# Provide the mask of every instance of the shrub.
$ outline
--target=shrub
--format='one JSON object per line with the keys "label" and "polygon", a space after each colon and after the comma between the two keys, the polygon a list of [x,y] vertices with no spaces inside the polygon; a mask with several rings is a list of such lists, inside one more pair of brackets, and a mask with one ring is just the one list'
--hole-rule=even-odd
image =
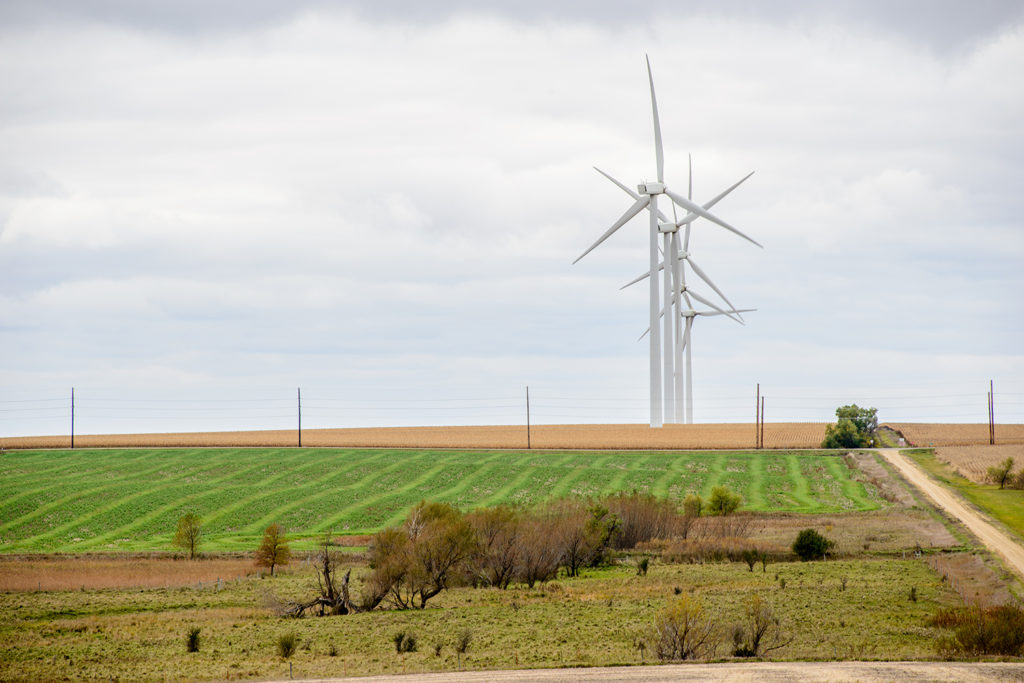
{"label": "shrub", "polygon": [[458,637],[455,644],[455,648],[457,655],[459,668],[461,669],[461,658],[468,650],[472,640],[472,631],[468,630],[463,630]]}
{"label": "shrub", "polygon": [[744,605],[745,622],[735,626],[733,631],[734,657],[755,657],[786,646],[793,641],[793,637],[784,635],[780,619],[775,613],[771,605],[758,594],[753,594],[746,599]]}
{"label": "shrub", "polygon": [[396,653],[401,654],[417,651],[417,641],[415,635],[402,631],[398,631],[392,638],[395,647]]}
{"label": "shrub", "polygon": [[198,627],[194,627],[188,630],[186,641],[186,649],[188,653],[198,652],[200,645],[200,632],[202,630]]}
{"label": "shrub", "polygon": [[939,639],[938,646],[940,651],[974,655],[990,654],[1009,656],[1024,656],[1024,608],[1014,605],[1001,605],[988,608],[971,607],[959,610],[942,610],[931,619],[932,625],[955,629],[953,637]]}
{"label": "shrub", "polygon": [[717,649],[719,638],[718,631],[696,598],[684,594],[672,602],[656,616],[654,625],[653,648],[657,657],[662,660],[684,660],[712,657]]}
{"label": "shrub", "polygon": [[819,559],[823,559],[829,550],[834,547],[834,542],[828,539],[813,529],[805,529],[800,531],[792,547],[793,552],[803,561]]}
{"label": "shrub", "polygon": [[1011,457],[1007,457],[1006,459],[995,466],[987,468],[987,476],[989,480],[998,485],[1000,489],[1004,488],[1008,483],[1012,483],[1013,478],[1011,473],[1015,460]]}
{"label": "shrub", "polygon": [[288,632],[278,636],[277,647],[277,651],[280,657],[284,659],[290,658],[298,648],[299,642],[298,636],[293,632]]}
{"label": "shrub", "polygon": [[707,506],[709,513],[713,515],[730,515],[738,509],[742,500],[739,494],[731,491],[728,487],[719,485],[712,488],[712,491]]}
{"label": "shrub", "polygon": [[826,426],[826,435],[820,447],[825,448],[834,449],[839,448],[859,448],[865,446],[867,442],[866,437],[859,433],[855,424],[850,419],[840,419],[835,425],[831,424]]}
{"label": "shrub", "polygon": [[649,557],[645,556],[637,560],[637,567],[636,572],[637,576],[646,576],[649,568]]}

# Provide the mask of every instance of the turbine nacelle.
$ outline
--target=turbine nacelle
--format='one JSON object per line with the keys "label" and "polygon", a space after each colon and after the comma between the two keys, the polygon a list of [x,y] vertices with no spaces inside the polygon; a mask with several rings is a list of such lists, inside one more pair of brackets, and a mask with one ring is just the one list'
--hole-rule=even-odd
{"label": "turbine nacelle", "polygon": [[665,193],[667,188],[665,184],[660,182],[646,182],[638,185],[638,193],[642,195],[648,195],[652,196]]}
{"label": "turbine nacelle", "polygon": [[659,233],[673,233],[678,232],[679,226],[674,223],[670,222],[659,222],[658,227]]}

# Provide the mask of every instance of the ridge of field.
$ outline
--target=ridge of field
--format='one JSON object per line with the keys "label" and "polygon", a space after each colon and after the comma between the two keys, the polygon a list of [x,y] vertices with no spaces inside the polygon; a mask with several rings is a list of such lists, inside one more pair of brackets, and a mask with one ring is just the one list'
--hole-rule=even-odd
{"label": "ridge of field", "polygon": [[[645,424],[532,425],[529,435],[529,445],[536,449],[603,449],[626,450],[662,449],[743,449],[756,447],[756,433],[754,424],[668,424],[656,430]],[[526,425],[463,426],[303,429],[302,446],[309,447],[386,448],[464,448],[489,449],[526,448],[528,444]],[[89,448],[166,447],[279,447],[297,446],[298,430],[265,430],[257,431],[93,435],[75,434],[75,446]],[[767,423],[764,428],[765,447],[792,449],[818,448],[824,438],[826,423]],[[0,437],[0,448],[67,448],[71,444],[69,435],[24,437]]]}
{"label": "ridge of field", "polygon": [[252,550],[269,523],[281,523],[298,542],[324,535],[364,535],[401,522],[413,504],[422,499],[449,502],[464,509],[503,503],[531,506],[552,498],[599,496],[636,490],[679,501],[692,491],[706,496],[720,483],[742,494],[746,510],[815,513],[878,509],[886,503],[861,470],[851,469],[832,451],[691,452],[588,452],[285,448],[281,449],[127,449],[6,452],[0,460],[0,552],[167,551],[178,519],[189,510],[202,517],[206,550]]}

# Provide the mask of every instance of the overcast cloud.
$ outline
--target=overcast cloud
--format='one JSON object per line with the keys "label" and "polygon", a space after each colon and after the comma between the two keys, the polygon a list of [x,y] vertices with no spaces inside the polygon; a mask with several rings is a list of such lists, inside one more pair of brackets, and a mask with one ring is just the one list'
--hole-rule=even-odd
{"label": "overcast cloud", "polygon": [[81,432],[282,427],[292,424],[295,387],[303,387],[308,426],[511,422],[520,420],[523,387],[530,384],[537,422],[643,422],[647,417],[646,287],[618,288],[646,269],[646,221],[638,218],[577,264],[570,263],[628,207],[629,199],[590,168],[597,165],[631,185],[655,175],[644,53],[651,56],[665,141],[667,180],[683,189],[688,153],[693,156],[695,198],[704,202],[752,170],[757,173],[715,211],[765,245],[763,251],[707,223],[694,225],[692,252],[737,306],[757,308],[743,327],[717,317],[697,321],[693,340],[697,421],[747,421],[756,381],[768,395],[770,420],[827,420],[837,403],[857,400],[879,406],[883,420],[984,421],[987,380],[996,380],[1000,421],[1024,422],[1024,227],[1024,88],[1024,17],[1021,2],[963,3],[654,3],[640,16],[618,3],[434,3],[205,3],[69,2],[0,5],[0,435],[66,432],[66,395],[75,386]]}

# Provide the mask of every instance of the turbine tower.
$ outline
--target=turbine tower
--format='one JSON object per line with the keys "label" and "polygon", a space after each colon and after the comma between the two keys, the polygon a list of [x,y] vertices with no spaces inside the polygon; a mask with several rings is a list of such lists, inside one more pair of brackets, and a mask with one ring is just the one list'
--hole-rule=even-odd
{"label": "turbine tower", "polygon": [[[636,199],[631,207],[607,229],[601,237],[572,263],[578,262],[644,209],[650,213],[649,248],[650,307],[650,331],[657,328],[662,310],[659,305],[658,276],[660,265],[657,240],[659,233],[664,234],[665,252],[672,261],[672,254],[678,251],[678,239],[674,240],[670,237],[680,226],[691,223],[698,218],[705,218],[737,234],[741,232],[707,210],[671,190],[665,182],[665,154],[662,143],[662,129],[657,112],[657,98],[654,94],[654,78],[650,68],[650,58],[646,58],[647,64],[647,81],[650,86],[650,103],[654,126],[654,158],[656,165],[656,182],[643,181],[637,187]],[[650,334],[650,427],[659,427],[664,424],[663,385],[662,372],[665,368],[664,384],[667,394],[675,394],[674,386],[673,321],[666,324],[665,336],[666,356],[664,363],[662,357],[662,338],[656,334]],[[680,222],[658,221],[665,216],[657,210],[657,198],[663,194],[676,205],[688,212]],[[666,273],[665,299],[668,304],[670,291],[675,289],[671,282],[673,273]],[[670,414],[670,420],[675,417],[674,412]],[[674,407],[675,399],[669,403]]]}

